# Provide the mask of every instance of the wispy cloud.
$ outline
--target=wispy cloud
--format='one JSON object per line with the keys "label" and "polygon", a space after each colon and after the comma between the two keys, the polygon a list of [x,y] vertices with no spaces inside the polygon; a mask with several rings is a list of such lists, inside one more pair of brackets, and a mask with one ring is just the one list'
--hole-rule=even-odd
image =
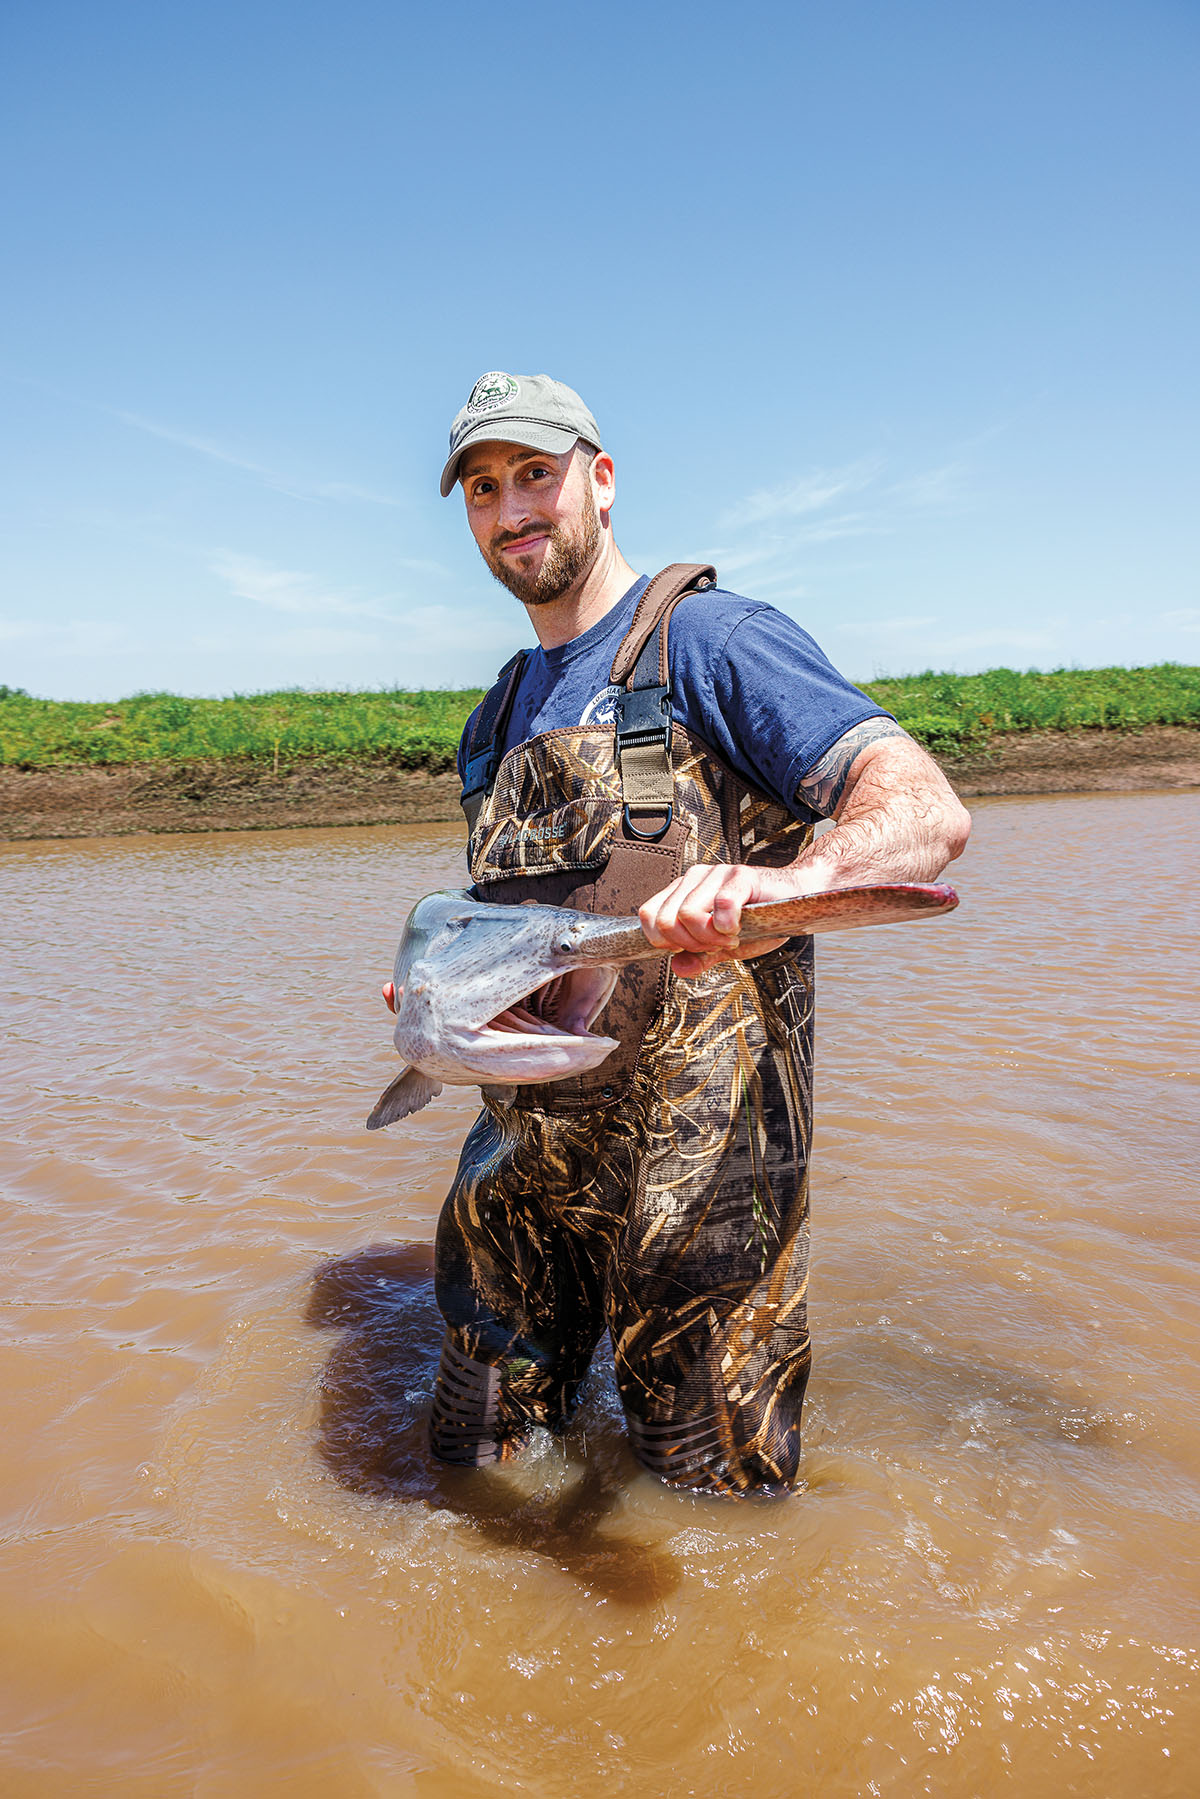
{"label": "wispy cloud", "polygon": [[513,614],[506,608],[419,605],[376,625],[281,618],[273,621],[254,613],[219,628],[199,631],[188,640],[193,657],[219,657],[222,663],[254,671],[249,684],[270,687],[293,681],[356,686],[395,683],[402,686],[485,685],[525,635]]}
{"label": "wispy cloud", "polygon": [[844,539],[886,535],[892,528],[882,519],[865,512],[850,512],[799,524],[784,532],[757,532],[753,544],[738,544],[737,540],[717,548],[712,554],[721,574],[739,578],[748,571],[756,571],[757,588],[764,589],[778,583],[795,584],[801,553],[806,549]]}
{"label": "wispy cloud", "polygon": [[0,369],[0,381],[50,395],[67,404],[97,412],[176,447],[223,464],[247,474],[273,490],[299,499],[398,507],[405,504],[400,498],[357,483],[308,479],[285,473],[253,458],[248,457],[207,436],[160,423],[141,414],[62,389],[55,384],[27,375],[15,375]]}
{"label": "wispy cloud", "polygon": [[393,507],[402,504],[396,497],[350,483],[331,481],[307,481],[284,474],[264,464],[234,452],[212,439],[163,425],[137,414],[112,408],[115,417],[128,426],[176,446],[247,473],[274,490],[297,498],[352,502]]}
{"label": "wispy cloud", "polygon": [[1055,652],[1060,638],[1054,629],[1026,630],[1003,629],[949,634],[936,637],[933,646],[941,653],[951,655],[975,654],[982,651],[1015,650],[1030,652]]}
{"label": "wispy cloud", "polygon": [[846,622],[842,623],[839,628],[844,634],[855,637],[875,639],[882,635],[904,635],[926,630],[938,622],[936,615],[920,615],[899,618]]}
{"label": "wispy cloud", "polygon": [[809,471],[771,488],[758,490],[748,495],[721,514],[718,520],[718,529],[733,530],[768,522],[806,517],[824,510],[847,495],[862,491],[877,478],[883,465],[881,459],[871,456],[842,469]]}
{"label": "wispy cloud", "polygon": [[1172,628],[1191,633],[1200,632],[1200,608],[1181,608],[1162,613],[1160,622]]}
{"label": "wispy cloud", "polygon": [[885,496],[892,502],[908,509],[942,509],[957,505],[963,497],[963,471],[960,464],[950,463],[941,467],[919,472],[888,485],[884,490]]}
{"label": "wispy cloud", "polygon": [[90,657],[125,650],[133,645],[132,633],[123,624],[96,620],[70,620],[57,623],[26,619],[0,619],[0,643],[15,646],[28,646],[56,656]]}
{"label": "wispy cloud", "polygon": [[229,631],[196,634],[191,641],[196,649],[226,655],[245,656],[249,654],[303,659],[341,657],[377,651],[385,645],[386,637],[378,632],[344,629],[322,626],[298,626],[290,629],[270,633]]}
{"label": "wispy cloud", "polygon": [[193,637],[196,649],[275,663],[300,663],[326,657],[356,681],[413,679],[420,686],[433,677],[427,671],[436,668],[438,680],[470,684],[489,679],[525,635],[516,603],[453,605],[427,601],[412,604],[395,595],[390,602],[332,588],[310,572],[278,568],[257,557],[223,550],[211,557],[210,567],[237,597],[284,618],[269,626],[257,611],[245,612],[243,619]]}
{"label": "wispy cloud", "polygon": [[815,551],[830,544],[882,537],[900,531],[919,514],[950,510],[962,505],[963,469],[952,460],[924,470],[896,471],[882,455],[872,453],[840,467],[805,471],[771,487],[752,491],[720,514],[717,525],[727,540],[711,552],[721,574],[734,580],[753,579],[755,593],[778,603],[806,597],[811,584],[805,574]]}
{"label": "wispy cloud", "polygon": [[998,650],[1053,650],[1058,642],[1057,621],[1052,620],[1047,628],[1023,628],[1002,627],[963,632],[946,625],[937,615],[913,615],[901,617],[838,622],[832,629],[844,636],[874,641],[884,638],[901,639],[915,636],[921,640],[922,648],[949,655]]}
{"label": "wispy cloud", "polygon": [[1044,662],[1063,655],[1062,619],[1052,618],[1037,628],[1002,626],[969,631],[956,629],[954,622],[931,614],[836,622],[829,626],[829,638],[871,643],[876,651],[873,670],[875,679],[921,667],[953,668],[960,660],[978,666],[981,660],[1015,655]]}
{"label": "wispy cloud", "polygon": [[314,576],[304,572],[275,568],[255,557],[228,551],[216,553],[211,563],[212,570],[237,596],[279,612],[310,616],[331,615],[355,616],[399,623],[397,614],[379,601],[364,600],[328,589]]}

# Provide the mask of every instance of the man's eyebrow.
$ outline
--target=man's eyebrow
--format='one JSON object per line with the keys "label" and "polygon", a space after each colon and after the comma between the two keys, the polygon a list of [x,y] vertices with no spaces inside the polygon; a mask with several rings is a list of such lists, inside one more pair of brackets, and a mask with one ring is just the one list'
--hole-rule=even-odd
{"label": "man's eyebrow", "polygon": [[[553,460],[551,453],[536,450],[525,447],[505,459],[504,466],[510,467],[522,461],[544,457],[548,460]],[[460,478],[470,478],[476,474],[487,472],[478,465],[470,464],[464,465],[460,463]]]}

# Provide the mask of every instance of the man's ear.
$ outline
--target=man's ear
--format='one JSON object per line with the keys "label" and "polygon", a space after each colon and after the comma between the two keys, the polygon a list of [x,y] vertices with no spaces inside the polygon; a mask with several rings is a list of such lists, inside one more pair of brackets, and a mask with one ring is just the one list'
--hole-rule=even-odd
{"label": "man's ear", "polygon": [[613,460],[607,452],[601,451],[593,458],[589,471],[596,505],[598,512],[605,513],[610,509],[615,498],[615,472]]}

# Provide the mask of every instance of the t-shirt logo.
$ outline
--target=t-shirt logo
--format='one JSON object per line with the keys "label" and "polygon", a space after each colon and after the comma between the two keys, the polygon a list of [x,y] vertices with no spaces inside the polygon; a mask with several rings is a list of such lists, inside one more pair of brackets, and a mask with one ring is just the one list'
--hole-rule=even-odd
{"label": "t-shirt logo", "polygon": [[485,414],[499,409],[517,396],[519,389],[517,381],[508,374],[501,372],[489,372],[480,377],[474,387],[468,400],[466,410],[473,414]]}
{"label": "t-shirt logo", "polygon": [[609,685],[595,694],[585,707],[579,723],[584,726],[595,725],[607,726],[615,724],[617,701],[625,691],[620,685]]}

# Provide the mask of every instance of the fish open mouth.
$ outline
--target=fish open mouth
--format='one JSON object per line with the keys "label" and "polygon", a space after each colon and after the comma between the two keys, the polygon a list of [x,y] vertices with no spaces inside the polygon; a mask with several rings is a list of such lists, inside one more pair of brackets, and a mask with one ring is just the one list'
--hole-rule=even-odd
{"label": "fish open mouth", "polygon": [[489,1031],[522,1035],[589,1037],[593,1035],[590,1027],[606,1006],[616,984],[616,971],[612,968],[591,966],[554,976],[520,1001],[494,1016],[485,1027]]}

